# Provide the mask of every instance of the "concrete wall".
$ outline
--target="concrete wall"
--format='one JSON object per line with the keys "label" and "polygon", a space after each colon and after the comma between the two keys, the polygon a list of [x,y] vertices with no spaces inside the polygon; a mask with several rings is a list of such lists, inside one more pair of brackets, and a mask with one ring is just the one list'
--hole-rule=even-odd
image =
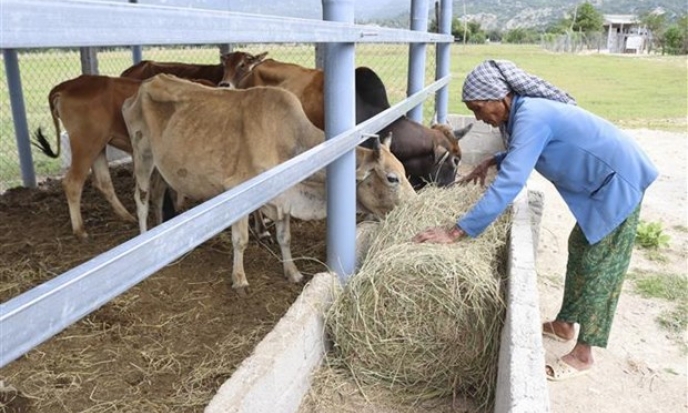
{"label": "concrete wall", "polygon": [[[327,350],[327,339],[324,335],[324,311],[332,304],[333,293],[338,286],[337,276],[327,273],[316,275],[293,306],[273,330],[256,348],[254,352],[219,390],[206,409],[204,413],[295,413],[310,384],[310,373],[318,366]],[[505,325],[501,334],[495,409],[495,413],[549,413],[548,391],[545,374],[545,357],[541,333],[535,262],[536,243],[543,201],[542,193],[529,193],[525,188],[513,203],[513,221],[508,250],[507,311]],[[494,128],[480,122],[475,125],[472,132],[462,140],[465,162],[475,163],[504,148],[500,135]],[[362,223],[357,229],[357,253],[360,259],[364,255],[374,223]],[[450,115],[449,122],[456,127],[462,127],[473,118]]]}

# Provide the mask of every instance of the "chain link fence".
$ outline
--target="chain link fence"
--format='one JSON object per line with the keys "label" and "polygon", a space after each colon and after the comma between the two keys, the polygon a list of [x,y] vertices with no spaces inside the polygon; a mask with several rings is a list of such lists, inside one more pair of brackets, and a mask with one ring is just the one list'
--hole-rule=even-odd
{"label": "chain link fence", "polygon": [[[82,75],[81,51],[77,49],[35,49],[18,51],[18,57],[24,103],[29,131],[33,134],[40,126],[53,146],[55,135],[47,97],[51,89],[58,84]],[[406,98],[409,44],[387,44],[361,44],[356,46],[356,66],[368,66],[380,76],[387,89],[390,104],[394,104]],[[22,185],[15,133],[10,104],[7,76],[3,62],[0,79],[0,192]],[[146,60],[206,64],[220,63],[221,47],[217,45],[208,46],[142,47],[142,58]],[[256,54],[268,51],[268,57],[281,61],[294,63],[308,68],[316,66],[315,44],[280,44],[260,44],[232,45],[233,50]],[[133,64],[133,54],[131,48],[97,48],[95,54],[98,74],[116,77]],[[64,161],[49,158],[36,148],[32,146],[32,155],[37,181],[62,174]],[[433,83],[435,75],[435,45],[428,45],[426,56],[425,84]],[[424,105],[423,116],[425,125],[429,123],[434,113],[434,102],[428,100]]]}
{"label": "chain link fence", "polygon": [[604,33],[594,32],[590,33],[568,32],[564,34],[544,34],[541,38],[541,47],[549,51],[555,52],[574,53],[579,53],[589,51],[599,52],[607,48],[607,35]]}

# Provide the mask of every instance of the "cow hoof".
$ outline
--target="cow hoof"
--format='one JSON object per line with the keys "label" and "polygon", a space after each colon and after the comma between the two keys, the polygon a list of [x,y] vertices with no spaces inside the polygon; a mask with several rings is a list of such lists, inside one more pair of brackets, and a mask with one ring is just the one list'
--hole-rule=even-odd
{"label": "cow hoof", "polygon": [[264,231],[266,232],[263,232],[258,235],[258,239],[261,241],[270,243],[274,243],[274,238],[273,240],[271,233],[268,231]]}
{"label": "cow hoof", "polygon": [[244,285],[240,286],[233,286],[233,288],[239,296],[244,297],[246,297],[248,294],[249,290],[249,286],[247,285]]}
{"label": "cow hoof", "polygon": [[287,278],[290,282],[296,283],[300,283],[303,279],[303,275],[299,272],[297,272],[297,273],[289,275]]}
{"label": "cow hoof", "polygon": [[84,231],[82,232],[76,232],[75,234],[77,238],[81,241],[88,241],[89,237],[88,233]]}

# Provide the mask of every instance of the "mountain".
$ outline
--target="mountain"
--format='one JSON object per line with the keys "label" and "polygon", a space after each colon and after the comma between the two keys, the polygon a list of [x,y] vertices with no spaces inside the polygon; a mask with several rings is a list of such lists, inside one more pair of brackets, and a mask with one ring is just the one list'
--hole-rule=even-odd
{"label": "mountain", "polygon": [[[577,4],[581,4],[583,0],[453,0],[453,16],[480,22],[483,29],[510,29],[520,27],[544,27],[566,16]],[[142,4],[230,11],[312,19],[322,19],[322,0],[137,0]],[[354,4],[354,18],[357,23],[373,23],[387,26],[408,27],[411,0],[352,0]],[[635,14],[658,9],[665,10],[670,21],[687,12],[685,0],[591,0],[594,6],[603,14]],[[434,20],[434,0],[428,0],[428,16]],[[124,2],[129,0],[113,0]]]}
{"label": "mountain", "polygon": [[[465,0],[465,14],[468,19],[480,22],[483,29],[511,29],[521,27],[544,27],[571,14],[576,6],[582,4],[581,0],[519,0],[515,1],[501,0]],[[592,0],[591,2],[602,14],[640,14],[644,12],[663,9],[670,21],[687,12],[685,0]],[[454,16],[459,17],[464,15],[464,1],[455,1],[453,3]]]}

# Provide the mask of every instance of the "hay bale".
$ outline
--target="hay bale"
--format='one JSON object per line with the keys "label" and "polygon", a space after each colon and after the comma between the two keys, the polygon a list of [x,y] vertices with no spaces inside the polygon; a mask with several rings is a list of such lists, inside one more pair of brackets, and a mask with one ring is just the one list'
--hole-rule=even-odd
{"label": "hay bale", "polygon": [[412,236],[426,227],[449,224],[474,204],[483,192],[476,186],[457,186],[450,189],[427,188],[413,201],[398,207],[379,225],[361,267],[336,299],[327,315],[326,324],[333,341],[333,362],[347,367],[357,380],[366,383],[383,383],[403,395],[418,400],[461,393],[470,396],[483,406],[491,403],[496,383],[496,377],[499,336],[505,313],[505,305],[502,290],[503,261],[498,255],[505,245],[508,217],[503,217],[480,237],[447,245],[410,243]]}

